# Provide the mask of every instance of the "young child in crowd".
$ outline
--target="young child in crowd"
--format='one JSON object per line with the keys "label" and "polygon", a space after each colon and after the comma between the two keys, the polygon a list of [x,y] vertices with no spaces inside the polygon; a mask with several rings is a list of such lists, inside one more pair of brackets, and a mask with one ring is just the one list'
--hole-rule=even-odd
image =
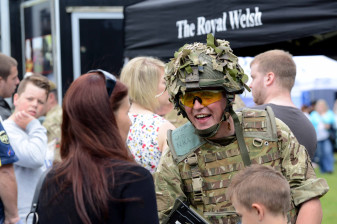
{"label": "young child in crowd", "polygon": [[241,171],[233,177],[227,192],[227,195],[230,199],[237,213],[241,218],[241,224],[287,224],[287,219],[286,214],[290,207],[290,188],[288,182],[282,174],[271,167],[255,164],[254,164]]}
{"label": "young child in crowd", "polygon": [[[14,163],[14,168],[18,189],[18,209],[21,220],[25,220],[27,214],[29,213],[34,194],[35,188],[41,175],[46,168],[45,165],[45,161],[47,149],[47,140],[46,129],[42,126],[37,118],[44,114],[45,104],[47,100],[50,87],[48,79],[41,75],[32,75],[22,80],[19,85],[17,92],[14,96],[14,103],[15,109],[13,114],[2,123],[8,135],[12,147],[19,160],[20,161]],[[30,218],[27,223],[32,223]]]}

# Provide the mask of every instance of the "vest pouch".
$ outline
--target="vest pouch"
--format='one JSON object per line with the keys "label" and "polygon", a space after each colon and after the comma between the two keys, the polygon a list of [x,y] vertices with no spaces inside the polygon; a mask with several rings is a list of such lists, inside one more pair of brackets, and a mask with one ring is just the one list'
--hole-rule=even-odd
{"label": "vest pouch", "polygon": [[205,212],[203,213],[205,217],[214,216],[230,216],[234,215],[237,216],[237,213],[234,211],[224,211],[220,212]]}
{"label": "vest pouch", "polygon": [[235,211],[223,211],[221,212],[205,212],[203,213],[205,218],[209,219],[212,223],[216,223],[231,224],[237,224],[241,223],[241,218],[237,215]]}

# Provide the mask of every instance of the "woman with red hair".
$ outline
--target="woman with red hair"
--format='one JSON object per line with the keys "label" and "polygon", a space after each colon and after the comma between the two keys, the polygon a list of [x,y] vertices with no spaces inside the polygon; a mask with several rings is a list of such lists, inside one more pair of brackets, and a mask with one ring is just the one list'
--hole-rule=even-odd
{"label": "woman with red hair", "polygon": [[153,180],[150,172],[136,163],[126,147],[125,143],[131,122],[128,116],[130,105],[128,96],[127,87],[110,74],[102,70],[94,70],[78,78],[72,83],[63,100],[63,114],[61,146],[60,151],[62,161],[54,166],[47,175],[41,190],[37,212],[39,216],[39,223],[57,224],[62,223],[83,223],[87,224],[100,223],[158,223],[157,210]]}

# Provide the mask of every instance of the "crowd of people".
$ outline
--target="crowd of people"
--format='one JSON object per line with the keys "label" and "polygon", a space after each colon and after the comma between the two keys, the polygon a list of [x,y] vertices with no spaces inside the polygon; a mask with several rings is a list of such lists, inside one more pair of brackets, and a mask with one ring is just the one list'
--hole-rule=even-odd
{"label": "crowd of people", "polygon": [[[98,68],[94,68],[73,81],[65,94],[61,108],[58,102],[56,85],[43,75],[33,74],[19,81],[16,60],[0,53],[0,113],[2,120],[0,127],[1,138],[0,147],[0,224],[33,223],[190,223],[191,219],[201,216],[202,223],[281,223],[321,223],[323,214],[320,199],[330,188],[325,180],[316,176],[313,164],[318,164],[321,173],[333,173],[333,149],[336,143],[336,116],[321,99],[316,102],[314,109],[306,114],[293,104],[290,93],[296,79],[296,67],[291,54],[282,50],[271,50],[257,55],[251,63],[251,83],[246,83],[247,78],[228,42],[216,39],[210,33],[204,43],[194,43],[186,44],[176,52],[170,62],[166,63],[154,57],[136,57],[127,62],[118,77]],[[256,107],[245,108],[240,97],[245,89],[251,91]],[[29,215],[35,192],[39,192],[36,215]],[[176,205],[179,198],[187,205],[188,212]],[[3,99],[13,96],[13,108]],[[37,188],[39,180],[43,186]]]}

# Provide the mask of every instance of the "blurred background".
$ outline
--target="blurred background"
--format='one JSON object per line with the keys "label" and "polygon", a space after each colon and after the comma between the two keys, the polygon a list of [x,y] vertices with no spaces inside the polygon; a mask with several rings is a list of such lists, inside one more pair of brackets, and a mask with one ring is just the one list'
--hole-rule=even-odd
{"label": "blurred background", "polygon": [[[294,55],[298,70],[298,76],[293,93],[294,101],[299,107],[304,103],[324,97],[332,109],[332,103],[336,98],[336,84],[337,34],[337,2],[332,0],[261,1],[186,0],[68,0],[0,0],[0,51],[15,58],[19,64],[19,77],[22,78],[26,72],[41,73],[57,84],[60,103],[65,92],[72,81],[90,69],[99,67],[113,73],[118,76],[125,62],[136,56],[155,56],[167,62],[177,49],[185,43],[205,41],[207,33],[213,33],[216,38],[228,40],[236,55],[240,56],[245,72],[249,75],[249,62],[256,54],[272,49],[283,49]],[[247,92],[242,98],[247,105],[251,105],[251,97]]]}

